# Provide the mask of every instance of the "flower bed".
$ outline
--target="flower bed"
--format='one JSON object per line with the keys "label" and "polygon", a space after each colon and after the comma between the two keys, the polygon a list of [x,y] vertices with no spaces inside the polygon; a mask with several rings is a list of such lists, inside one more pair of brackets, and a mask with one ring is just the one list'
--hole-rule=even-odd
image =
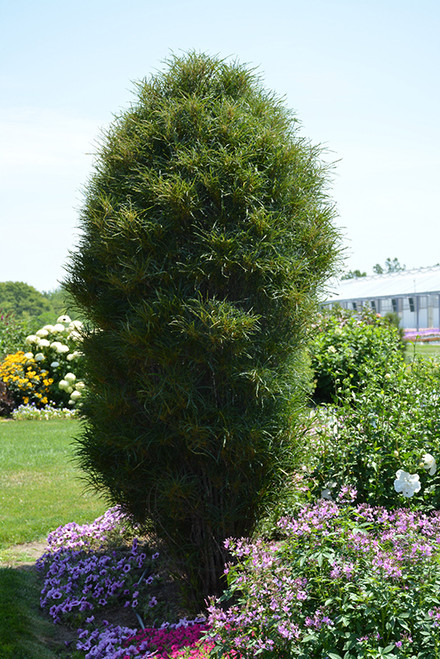
{"label": "flower bed", "polygon": [[[229,540],[228,546],[235,561],[227,569],[229,588],[221,599],[210,603],[208,619],[217,640],[212,656],[220,656],[223,651],[238,650],[244,657],[281,658],[286,657],[348,659],[368,657],[440,657],[440,634],[438,624],[440,608],[440,513],[424,514],[406,510],[390,512],[383,508],[365,505],[343,508],[330,501],[321,500],[300,510],[297,515],[281,519],[278,526],[281,538],[274,541]],[[224,604],[230,600],[234,602],[226,611]]]}
{"label": "flower bed", "polygon": [[409,328],[404,330],[404,338],[406,341],[429,342],[440,342],[440,330],[437,328],[423,328],[418,330],[413,328]]}
{"label": "flower bed", "polygon": [[[151,594],[156,574],[153,566],[158,557],[134,539],[123,553],[104,549],[110,539],[127,532],[128,522],[119,509],[112,509],[89,525],[69,524],[54,531],[48,538],[48,550],[39,563],[44,579],[41,603],[55,622],[63,621],[79,628],[75,657],[89,659],[121,658],[196,659],[220,658],[231,659],[298,657],[302,659],[349,659],[375,657],[426,659],[440,656],[440,511],[428,514],[406,509],[389,510],[364,504],[356,506],[322,499],[314,503],[300,506],[295,514],[280,518],[274,539],[231,539],[226,543],[233,560],[225,568],[228,586],[220,600],[212,598],[207,609],[208,618],[182,619],[176,623],[162,622],[159,596]],[[101,618],[111,603],[139,611],[146,621],[149,609],[152,614],[145,628],[113,625]]]}

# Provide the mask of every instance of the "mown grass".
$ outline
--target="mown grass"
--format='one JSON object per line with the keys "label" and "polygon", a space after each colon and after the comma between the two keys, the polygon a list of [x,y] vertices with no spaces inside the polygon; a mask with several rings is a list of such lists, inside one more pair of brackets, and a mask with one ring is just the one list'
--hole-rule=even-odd
{"label": "mown grass", "polygon": [[0,573],[0,658],[5,659],[54,659],[59,656],[58,651],[60,646],[56,628],[49,619],[45,619],[39,610],[39,598],[40,584],[36,573],[26,569],[1,568]]}
{"label": "mown grass", "polygon": [[44,618],[39,610],[39,579],[35,571],[16,565],[29,561],[30,555],[26,549],[17,549],[16,544],[44,541],[48,533],[60,525],[73,521],[80,523],[90,522],[105,511],[108,506],[94,494],[85,492],[80,472],[74,463],[72,441],[79,428],[79,422],[71,420],[35,421],[2,421],[0,426],[0,659],[53,659],[59,656],[60,640],[57,636],[58,630],[49,620]]}
{"label": "mown grass", "polygon": [[405,355],[407,361],[412,361],[415,356],[428,357],[440,357],[440,344],[427,343],[415,342],[407,342]]}
{"label": "mown grass", "polygon": [[81,474],[73,459],[73,448],[72,441],[79,428],[79,422],[72,420],[55,420],[51,421],[0,421],[0,565],[4,562],[9,548],[14,545],[46,539],[47,533],[61,525],[73,521],[80,523],[90,521],[104,512],[107,507],[105,503],[94,494],[84,491],[84,483],[81,479]]}

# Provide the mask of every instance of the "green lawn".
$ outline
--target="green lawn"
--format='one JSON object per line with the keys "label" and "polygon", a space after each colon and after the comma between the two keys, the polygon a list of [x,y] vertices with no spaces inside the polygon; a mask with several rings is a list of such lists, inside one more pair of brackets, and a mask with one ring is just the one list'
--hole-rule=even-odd
{"label": "green lawn", "polygon": [[409,342],[408,341],[406,349],[406,357],[407,361],[412,361],[414,355],[418,356],[431,357],[440,357],[440,344],[427,343],[415,342],[417,343]]}
{"label": "green lawn", "polygon": [[0,421],[0,565],[10,558],[9,548],[13,545],[46,539],[48,532],[63,524],[73,521],[80,523],[89,522],[104,512],[108,506],[94,494],[84,491],[84,482],[80,480],[81,474],[73,459],[73,448],[72,441],[79,430],[79,422],[72,420],[54,420],[52,421]]}
{"label": "green lawn", "polygon": [[7,565],[25,563],[30,557],[24,550],[20,551],[13,545],[46,539],[48,532],[63,524],[73,521],[80,523],[90,522],[105,511],[108,506],[94,494],[85,493],[79,469],[74,465],[72,440],[79,429],[79,422],[72,420],[34,421],[6,421],[0,419],[0,659],[55,659],[60,656],[61,643],[58,628],[42,616],[39,610],[39,597],[40,585],[38,576],[34,571],[21,567],[12,568]]}

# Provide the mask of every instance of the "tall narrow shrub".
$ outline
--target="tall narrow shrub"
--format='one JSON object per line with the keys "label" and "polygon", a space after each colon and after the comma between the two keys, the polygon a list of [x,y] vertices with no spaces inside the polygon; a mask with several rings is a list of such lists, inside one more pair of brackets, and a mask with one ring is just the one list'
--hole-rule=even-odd
{"label": "tall narrow shrub", "polygon": [[103,139],[81,216],[82,235],[77,251],[72,252],[66,286],[93,327],[82,343],[88,370],[87,395],[82,407],[86,422],[79,442],[78,457],[92,484],[105,491],[112,502],[122,504],[140,523],[149,519],[158,535],[165,541],[195,600],[218,590],[225,556],[223,542],[226,537],[249,535],[265,506],[283,485],[292,467],[296,429],[295,420],[302,397],[302,353],[316,293],[333,267],[339,238],[333,225],[334,207],[327,195],[327,172],[320,160],[320,150],[299,135],[296,120],[275,95],[265,91],[255,73],[244,66],[195,53],[169,60],[165,70],[138,85],[136,103],[116,120]]}

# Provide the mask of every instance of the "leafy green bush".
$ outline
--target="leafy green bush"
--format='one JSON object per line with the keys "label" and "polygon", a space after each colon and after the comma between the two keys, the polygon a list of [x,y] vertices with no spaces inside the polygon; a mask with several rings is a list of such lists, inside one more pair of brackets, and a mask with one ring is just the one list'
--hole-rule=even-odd
{"label": "leafy green bush", "polygon": [[262,88],[256,75],[242,66],[195,53],[172,59],[166,71],[139,85],[138,102],[111,127],[103,144],[82,214],[82,234],[78,250],[73,253],[66,287],[95,330],[84,339],[89,391],[81,408],[88,424],[79,442],[78,456],[92,483],[141,522],[151,517],[156,533],[164,539],[180,573],[184,572],[199,606],[207,593],[217,591],[225,560],[224,537],[250,533],[264,508],[276,498],[293,467],[296,420],[303,406],[303,355],[308,323],[317,292],[334,265],[338,235],[332,224],[335,209],[327,196],[327,172],[319,158],[321,151],[299,136],[296,121],[276,97]]}
{"label": "leafy green bush", "polygon": [[40,408],[50,403],[62,408],[67,405],[74,407],[80,398],[85,387],[83,380],[83,360],[80,348],[82,338],[81,333],[82,323],[72,320],[67,316],[60,316],[54,325],[46,325],[35,333],[26,337],[23,342],[29,350],[25,352],[21,350],[7,356],[0,364],[0,379],[5,385],[16,406],[22,404],[33,404]]}
{"label": "leafy green bush", "polygon": [[[390,508],[410,505],[414,507],[440,508],[440,479],[424,456],[432,456],[435,461],[440,458],[440,365],[425,359],[418,359],[409,367],[404,364],[384,375],[372,368],[368,373],[362,391],[347,390],[342,393],[337,405],[322,406],[315,411],[315,432],[310,436],[309,454],[312,458],[311,471],[312,488],[314,492],[335,499],[342,487],[351,486],[357,489],[357,502],[365,502]],[[396,492],[393,486],[398,470],[415,475],[415,481],[421,488],[406,497]]]}
{"label": "leafy green bush", "polygon": [[28,333],[28,328],[26,323],[17,319],[13,312],[5,312],[0,309],[0,360],[7,356],[6,355],[15,353],[23,347],[25,339]]}
{"label": "leafy green bush", "polygon": [[383,374],[403,362],[403,355],[401,339],[398,329],[394,324],[370,311],[366,310],[360,316],[340,308],[320,316],[315,328],[315,335],[310,345],[311,363],[316,385],[313,396],[316,402],[332,402],[340,397],[339,390],[347,385],[358,391],[368,376],[370,369],[374,368],[376,374]]}

